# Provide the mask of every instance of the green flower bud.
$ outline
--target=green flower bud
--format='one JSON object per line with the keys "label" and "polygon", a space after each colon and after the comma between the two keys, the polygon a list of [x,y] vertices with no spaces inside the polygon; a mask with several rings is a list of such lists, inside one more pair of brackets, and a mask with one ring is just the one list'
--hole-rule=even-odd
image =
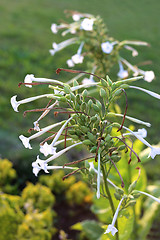
{"label": "green flower bud", "polygon": [[108,133],[105,139],[105,142],[109,142],[111,139],[111,137]]}
{"label": "green flower bud", "polygon": [[105,99],[107,96],[107,95],[106,91],[102,88],[100,90],[100,96]]}
{"label": "green flower bud", "polygon": [[110,134],[112,130],[112,126],[109,126],[107,129],[107,133]]}
{"label": "green flower bud", "polygon": [[91,148],[90,151],[92,153],[96,153],[97,149],[97,146],[95,146]]}
{"label": "green flower bud", "polygon": [[109,86],[112,86],[112,82],[108,75],[106,77],[107,79],[107,83],[108,81]]}
{"label": "green flower bud", "polygon": [[72,101],[75,101],[75,97],[76,98],[74,94],[71,92],[70,93],[70,97]]}
{"label": "green flower bud", "polygon": [[84,101],[81,105],[81,111],[83,111],[83,112],[87,110],[87,105]]}
{"label": "green flower bud", "polygon": [[127,84],[122,84],[120,87],[123,89],[125,89],[129,88],[129,85]]}
{"label": "green flower bud", "polygon": [[93,143],[88,139],[87,139],[83,141],[83,144],[88,146],[89,145],[93,145]]}
{"label": "green flower bud", "polygon": [[121,195],[122,195],[124,194],[124,190],[118,187],[116,188],[116,192],[120,194]]}
{"label": "green flower bud", "polygon": [[122,197],[119,193],[115,192],[114,195],[117,200],[121,200]]}
{"label": "green flower bud", "polygon": [[92,116],[90,119],[91,122],[93,123],[97,121],[97,117],[96,116]]}
{"label": "green flower bud", "polygon": [[84,98],[85,100],[86,96],[88,96],[88,91],[85,89],[82,93],[83,98]]}
{"label": "green flower bud", "polygon": [[116,155],[112,155],[111,158],[114,162],[118,162],[121,158],[120,156]]}
{"label": "green flower bud", "polygon": [[88,108],[91,109],[93,105],[93,101],[90,99],[87,104],[88,104]]}
{"label": "green flower bud", "polygon": [[94,143],[96,143],[96,139],[94,135],[90,132],[88,132],[87,135],[89,140],[90,140]]}
{"label": "green flower bud", "polygon": [[134,206],[136,204],[136,200],[132,200],[128,203],[127,207],[130,206]]}
{"label": "green flower bud", "polygon": [[68,84],[64,84],[64,88],[63,89],[65,93],[70,94],[70,90],[71,92],[70,87]]}
{"label": "green flower bud", "polygon": [[74,87],[79,85],[76,79],[75,81],[74,79],[73,84]]}
{"label": "green flower bud", "polygon": [[82,102],[79,94],[77,94],[76,97],[76,101],[80,106]]}
{"label": "green flower bud", "polygon": [[119,89],[114,92],[114,96],[117,96],[121,94],[122,93],[122,89]]}
{"label": "green flower bud", "polygon": [[96,106],[97,105],[99,109],[102,109],[102,105],[100,101],[97,100],[96,102]]}
{"label": "green flower bud", "polygon": [[128,193],[130,193],[135,189],[137,182],[138,181],[133,181],[135,182],[131,183],[128,189]]}
{"label": "green flower bud", "polygon": [[59,101],[63,102],[67,102],[67,101],[66,97],[61,97],[60,96]]}
{"label": "green flower bud", "polygon": [[102,87],[103,86],[107,88],[108,86],[108,84],[106,80],[102,79],[101,80]]}
{"label": "green flower bud", "polygon": [[83,131],[81,132],[88,133],[89,129],[88,128],[84,126],[80,126],[80,129]]}
{"label": "green flower bud", "polygon": [[132,194],[135,199],[140,197],[141,194],[136,190],[134,190],[133,189]]}
{"label": "green flower bud", "polygon": [[100,112],[102,110],[95,104],[93,104],[93,108],[96,112]]}
{"label": "green flower bud", "polygon": [[118,147],[118,150],[121,151],[125,149],[127,147],[124,145],[122,145]]}

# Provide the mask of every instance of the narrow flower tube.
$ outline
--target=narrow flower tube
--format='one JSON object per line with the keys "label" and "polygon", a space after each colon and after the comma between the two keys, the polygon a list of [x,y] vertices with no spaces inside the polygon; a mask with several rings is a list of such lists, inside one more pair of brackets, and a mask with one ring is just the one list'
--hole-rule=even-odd
{"label": "narrow flower tube", "polygon": [[52,43],[53,49],[49,50],[49,51],[52,56],[57,52],[72,44],[76,43],[77,39],[78,38],[70,38],[72,39],[68,39],[58,44],[57,45],[54,41],[53,45]]}
{"label": "narrow flower tube", "polygon": [[54,146],[56,142],[59,138],[67,124],[68,124],[73,117],[70,117],[63,125],[57,133],[51,144],[53,146]]}
{"label": "narrow flower tube", "polygon": [[[93,162],[89,162],[90,167],[89,170],[89,171],[93,170],[97,175],[98,173],[97,169],[94,168],[94,166]],[[114,188],[118,188],[117,187],[111,180],[107,178],[108,179],[106,179],[108,183],[110,183]],[[103,177],[103,175],[104,174],[100,173],[100,176]]]}
{"label": "narrow flower tube", "polygon": [[[35,78],[33,74],[28,74],[25,76],[24,83],[40,82],[46,83],[44,82],[58,84],[62,86],[65,85],[63,83],[57,80],[44,78]],[[31,89],[32,85],[27,84],[24,86],[30,87]]]}
{"label": "narrow flower tube", "polygon": [[107,230],[103,233],[106,234],[112,232],[110,233],[114,236],[116,232],[118,232],[117,228],[114,226],[116,222],[120,208],[121,205],[123,201],[124,197],[123,196],[119,203],[115,213],[111,224],[109,224]]}
{"label": "narrow flower tube", "polygon": [[85,84],[84,84],[73,87],[71,87],[71,91],[75,91],[81,89],[82,88],[86,88],[94,86],[96,86],[100,83],[98,82],[90,82]]}
{"label": "narrow flower tube", "polygon": [[120,45],[124,45],[128,44],[142,46],[146,46],[150,45],[146,42],[142,41],[135,41],[125,40],[121,42]]}
{"label": "narrow flower tube", "polygon": [[56,153],[52,156],[46,160],[44,161],[47,163],[57,158],[72,148],[78,145],[82,144],[82,142],[77,142],[79,143],[76,143],[60,151]]}
{"label": "narrow flower tube", "polygon": [[[125,118],[136,123],[146,125],[147,127],[151,127],[151,124],[147,122],[142,121],[140,120],[126,115]],[[114,115],[119,117],[123,117],[125,115],[116,113],[109,112],[108,114],[110,115]]]}
{"label": "narrow flower tube", "polygon": [[41,115],[34,123],[34,130],[39,131],[40,131],[39,125],[39,121],[43,118],[49,113],[52,108],[58,104],[58,103],[57,99],[53,104],[48,107]]}
{"label": "narrow flower tube", "polygon": [[132,52],[132,56],[134,57],[138,55],[138,51],[132,47],[127,45],[126,45],[123,47]]}
{"label": "narrow flower tube", "polygon": [[78,64],[83,62],[84,57],[81,55],[82,49],[84,45],[84,43],[83,41],[80,45],[80,47],[78,49],[77,54],[73,55],[71,58],[71,59],[74,64]]}
{"label": "narrow flower tube", "polygon": [[54,95],[52,94],[43,94],[45,95],[41,95],[33,97],[28,98],[18,101],[17,100],[16,101],[17,95],[13,96],[11,99],[11,104],[14,110],[14,111],[18,112],[18,109],[19,105],[26,103],[31,102],[44,97],[53,98],[54,98]]}
{"label": "narrow flower tube", "polygon": [[128,71],[124,69],[122,64],[119,60],[119,69],[120,69],[117,75],[119,77],[123,79],[128,77]]}
{"label": "narrow flower tube", "polygon": [[136,190],[136,192],[138,192],[151,198],[159,203],[160,203],[160,199],[153,196],[152,195],[142,191]]}
{"label": "narrow flower tube", "polygon": [[101,174],[100,169],[100,150],[98,153],[98,167],[97,180],[97,199],[101,198],[100,197],[100,179],[101,177],[100,172]]}
{"label": "narrow flower tube", "polygon": [[136,133],[132,131],[128,128],[124,126],[123,127],[123,128],[131,133],[138,139],[148,147],[151,148],[151,151],[148,157],[151,157],[153,160],[156,155],[160,155],[160,148],[156,148],[151,146],[151,144],[150,144],[142,137]]}
{"label": "narrow flower tube", "polygon": [[155,98],[160,99],[160,95],[151,91],[140,87],[134,86],[129,86],[129,88],[133,88],[144,92]]}
{"label": "narrow flower tube", "polygon": [[38,132],[29,137],[24,137],[26,136],[20,135],[19,137],[26,149],[27,148],[32,149],[31,145],[30,145],[29,141],[38,137],[42,135],[46,132],[52,129],[53,128],[58,126],[64,123],[64,121],[63,121],[61,122],[60,122],[53,124],[41,129],[42,130]]}

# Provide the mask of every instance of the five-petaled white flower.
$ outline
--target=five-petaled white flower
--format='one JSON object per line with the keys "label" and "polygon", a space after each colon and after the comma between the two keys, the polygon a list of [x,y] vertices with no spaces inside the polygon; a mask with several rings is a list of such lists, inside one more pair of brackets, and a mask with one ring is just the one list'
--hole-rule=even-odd
{"label": "five-petaled white flower", "polygon": [[109,54],[112,52],[114,44],[109,42],[110,41],[107,41],[101,44],[101,48],[104,53]]}
{"label": "five-petaled white flower", "polygon": [[134,132],[128,128],[124,126],[123,127],[124,129],[128,131],[132,134],[143,143],[148,147],[151,149],[150,153],[148,157],[152,157],[150,158],[154,159],[156,155],[160,155],[160,148],[157,148],[150,145],[142,136],[135,132]]}
{"label": "five-petaled white flower", "polygon": [[46,141],[43,145],[40,145],[40,152],[44,154],[44,156],[53,155],[56,153],[56,147],[53,147],[50,143],[49,145]]}
{"label": "five-petaled white flower", "polygon": [[48,164],[43,160],[40,160],[39,156],[38,154],[36,161],[32,163],[33,171],[33,172],[35,175],[36,177],[41,169],[45,171],[45,173],[49,173],[47,169]]}
{"label": "five-petaled white flower", "polygon": [[81,23],[81,25],[80,29],[82,29],[86,31],[92,31],[93,29],[94,19],[84,18]]}

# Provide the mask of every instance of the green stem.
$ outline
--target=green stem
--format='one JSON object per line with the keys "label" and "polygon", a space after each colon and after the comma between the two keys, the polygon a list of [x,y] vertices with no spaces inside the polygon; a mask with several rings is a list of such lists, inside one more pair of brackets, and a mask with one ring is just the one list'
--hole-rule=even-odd
{"label": "green stem", "polygon": [[[103,165],[101,165],[101,169],[102,171],[103,177],[105,188],[108,198],[112,212],[112,213],[114,217],[115,212],[115,208],[113,202],[110,192],[107,181],[105,170]],[[116,236],[116,240],[119,240],[119,233],[117,232],[115,236]],[[115,225],[117,229],[118,231],[118,224],[117,219]]]}

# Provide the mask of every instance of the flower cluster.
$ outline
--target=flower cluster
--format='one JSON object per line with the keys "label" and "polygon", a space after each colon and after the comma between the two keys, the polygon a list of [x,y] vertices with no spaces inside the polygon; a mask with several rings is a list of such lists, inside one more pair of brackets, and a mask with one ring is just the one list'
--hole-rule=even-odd
{"label": "flower cluster", "polygon": [[119,41],[108,35],[107,29],[104,23],[100,17],[96,17],[90,14],[85,14],[73,11],[67,11],[68,16],[72,17],[73,22],[66,24],[67,23],[62,23],[58,25],[54,23],[51,26],[51,31],[55,34],[57,34],[59,30],[62,30],[62,37],[69,33],[76,36],[58,44],[53,41],[53,49],[50,50],[51,55],[52,55],[70,45],[74,44],[78,44],[79,46],[76,53],[69,59],[66,62],[68,66],[72,68],[77,64],[83,63],[85,55],[87,59],[87,63],[89,71],[94,68],[97,68],[95,73],[104,77],[108,74],[113,66],[119,66],[119,69],[117,73],[118,78],[123,79],[127,78],[130,75],[136,76],[140,75],[144,75],[144,80],[150,82],[155,78],[154,71],[145,71],[130,63],[125,59],[121,55],[121,50],[125,49],[131,52],[133,58],[138,55],[138,51],[131,46],[148,46],[148,43],[141,41],[131,41],[127,40]]}
{"label": "flower cluster", "polygon": [[[105,233],[111,232],[113,236],[118,231],[115,225],[118,214],[121,204],[125,207],[129,205],[130,201],[128,195],[124,194],[123,188],[125,184],[116,165],[121,159],[121,151],[128,150],[136,156],[139,163],[141,161],[133,148],[129,146],[126,140],[129,134],[138,139],[151,149],[150,153],[148,157],[154,158],[158,154],[160,154],[160,148],[156,148],[146,141],[147,132],[144,128],[133,131],[124,125],[125,118],[127,118],[133,122],[150,127],[150,123],[131,117],[126,115],[127,109],[127,98],[126,89],[133,88],[144,92],[160,100],[160,95],[145,89],[130,85],[133,82],[142,78],[142,76],[119,81],[113,83],[110,78],[104,79],[99,77],[94,74],[90,74],[90,81],[80,84],[74,79],[68,82],[69,84],[61,82],[57,80],[41,78],[35,78],[32,74],[25,76],[24,85],[29,86],[34,85],[33,81],[40,84],[42,82],[49,83],[49,88],[53,90],[53,94],[45,94],[17,101],[15,95],[11,99],[11,105],[17,113],[19,105],[33,101],[42,98],[49,98],[55,102],[47,107],[41,109],[42,113],[40,117],[34,122],[34,126],[33,130],[37,132],[28,137],[21,135],[19,137],[25,148],[32,149],[30,141],[41,136],[43,136],[51,130],[59,128],[53,135],[44,139],[40,144],[40,153],[49,158],[41,160],[38,154],[36,161],[32,163],[33,173],[37,176],[40,170],[42,170],[46,173],[49,173],[49,170],[65,168],[73,170],[71,174],[82,170],[83,168],[69,166],[66,164],[63,166],[50,166],[49,163],[56,159],[71,149],[79,145],[85,145],[92,155],[90,158],[78,160],[72,163],[73,164],[79,163],[81,161],[89,160],[89,166],[85,165],[86,174],[91,171],[94,171],[97,175],[97,198],[100,198],[101,194],[101,178],[107,176],[104,171],[104,166],[115,168],[121,180],[121,186],[122,188],[117,199],[120,200],[119,204],[112,222],[108,227]],[[50,111],[54,111],[54,115],[61,114],[66,115],[65,120],[50,125],[40,129],[39,123]],[[111,107],[117,97],[119,97],[125,92],[126,100],[126,107],[124,115],[118,114],[111,111]],[[57,73],[63,70],[69,72],[82,74],[80,71],[64,69],[58,69]],[[110,119],[110,118],[124,117],[121,123]],[[65,145],[63,149],[57,152],[57,145],[62,143]],[[107,177],[106,181],[114,187],[118,187],[111,181]],[[97,77],[99,81],[97,82],[91,80],[93,75]],[[131,186],[129,189],[129,195],[135,189]],[[93,95],[94,91],[100,95],[95,98]],[[98,162],[98,169],[95,168],[94,163]],[[111,129],[117,129],[117,134],[114,133],[116,132]],[[71,143],[67,148],[66,146],[70,141]],[[142,194],[148,194],[143,192],[138,192]],[[155,197],[154,199],[159,202]],[[131,161],[130,157],[129,164]]]}

